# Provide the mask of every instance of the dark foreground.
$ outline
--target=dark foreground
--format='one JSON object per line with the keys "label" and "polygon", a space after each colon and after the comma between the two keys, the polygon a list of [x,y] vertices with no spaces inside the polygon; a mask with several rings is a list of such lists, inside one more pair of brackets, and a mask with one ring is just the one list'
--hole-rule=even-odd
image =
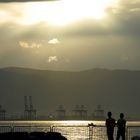
{"label": "dark foreground", "polygon": [[62,137],[61,133],[55,132],[46,132],[48,133],[42,132],[30,132],[32,133],[24,132],[9,132],[7,133],[0,133],[0,140],[7,140],[5,139],[12,140],[67,140],[63,135]]}

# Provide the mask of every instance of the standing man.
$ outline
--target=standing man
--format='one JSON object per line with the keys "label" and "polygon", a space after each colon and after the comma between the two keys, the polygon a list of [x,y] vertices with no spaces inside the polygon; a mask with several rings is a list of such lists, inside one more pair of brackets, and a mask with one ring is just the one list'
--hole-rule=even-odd
{"label": "standing man", "polygon": [[107,128],[107,132],[108,140],[114,140],[113,134],[114,134],[115,120],[116,119],[112,118],[112,113],[110,112],[108,112],[107,116],[108,114],[108,118],[106,119],[106,123],[105,124]]}
{"label": "standing man", "polygon": [[117,128],[118,126],[117,134],[117,138],[115,139],[119,140],[120,137],[122,137],[122,140],[125,140],[125,134],[126,120],[124,118],[124,114],[122,113],[120,113],[120,118],[117,122]]}

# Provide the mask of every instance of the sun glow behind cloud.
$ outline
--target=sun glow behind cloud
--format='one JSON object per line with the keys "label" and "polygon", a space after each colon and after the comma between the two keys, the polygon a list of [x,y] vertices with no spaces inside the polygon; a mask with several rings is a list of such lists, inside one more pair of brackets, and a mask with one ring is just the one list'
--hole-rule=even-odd
{"label": "sun glow behind cloud", "polygon": [[22,13],[22,16],[18,22],[21,24],[26,24],[26,25],[30,24],[34,24],[42,22],[45,22],[56,25],[64,25],[68,24],[81,20],[90,18],[98,20],[103,18],[106,15],[105,10],[108,6],[112,5],[116,0],[100,0],[96,1],[90,0],[61,0],[63,1],[47,2],[28,3],[26,3]]}
{"label": "sun glow behind cloud", "polygon": [[50,44],[56,45],[54,44],[57,44],[61,42],[56,38],[54,38],[50,40],[47,42]]}
{"label": "sun glow behind cloud", "polygon": [[[106,8],[104,8],[103,13],[105,10],[105,16],[99,20],[93,16],[94,12],[90,13],[89,11],[94,9],[94,6],[99,6],[96,4],[101,3],[101,0],[94,2],[96,0],[88,1],[84,2],[84,0],[79,1],[79,3],[75,2],[72,0],[70,6],[67,4],[71,1],[61,1],[49,2],[36,2],[4,3],[0,3],[0,32],[1,36],[0,59],[1,67],[16,65],[18,66],[22,65],[26,67],[30,67],[65,70],[78,70],[95,67],[139,69],[140,67],[138,61],[140,56],[137,50],[139,47],[139,35],[140,30],[139,26],[140,22],[139,16],[140,16],[139,8],[139,4],[140,0],[114,0],[110,1],[106,0]],[[59,59],[59,61],[51,61],[54,63],[47,63],[49,56],[57,56]],[[113,2],[117,4],[109,6]],[[61,27],[56,26],[57,25],[66,25]],[[68,5],[64,7],[63,5]],[[51,24],[56,24],[54,26]]]}

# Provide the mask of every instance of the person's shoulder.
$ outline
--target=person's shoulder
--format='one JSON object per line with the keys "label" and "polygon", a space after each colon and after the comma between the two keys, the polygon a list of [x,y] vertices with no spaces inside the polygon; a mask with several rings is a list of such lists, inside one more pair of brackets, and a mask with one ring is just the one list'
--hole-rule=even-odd
{"label": "person's shoulder", "polygon": [[120,123],[121,121],[121,119],[119,119],[118,118],[117,123]]}
{"label": "person's shoulder", "polygon": [[117,121],[113,118],[112,119],[113,121]]}
{"label": "person's shoulder", "polygon": [[106,121],[109,121],[109,118],[106,118]]}
{"label": "person's shoulder", "polygon": [[126,123],[127,122],[124,118],[124,122]]}
{"label": "person's shoulder", "polygon": [[111,117],[110,122],[115,123],[116,120],[113,118],[112,119]]}
{"label": "person's shoulder", "polygon": [[124,119],[118,119],[118,121],[116,122],[121,123],[126,123],[126,120]]}

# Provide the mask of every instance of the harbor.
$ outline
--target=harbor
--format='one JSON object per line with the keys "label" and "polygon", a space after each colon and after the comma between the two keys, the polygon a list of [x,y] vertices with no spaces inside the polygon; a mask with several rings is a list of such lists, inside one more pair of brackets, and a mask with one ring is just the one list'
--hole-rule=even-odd
{"label": "harbor", "polygon": [[67,113],[68,111],[62,104],[57,106],[53,114],[49,113],[51,114],[41,115],[37,115],[37,109],[34,107],[33,102],[32,96],[24,96],[24,105],[23,103],[24,108],[20,110],[23,110],[18,114],[14,114],[10,115],[1,105],[0,108],[0,120],[105,120],[105,112],[101,105],[97,105],[97,108],[96,106],[95,111],[93,108],[93,113],[89,114],[88,113],[87,107],[84,105],[75,105],[71,111],[69,111],[69,114]]}

